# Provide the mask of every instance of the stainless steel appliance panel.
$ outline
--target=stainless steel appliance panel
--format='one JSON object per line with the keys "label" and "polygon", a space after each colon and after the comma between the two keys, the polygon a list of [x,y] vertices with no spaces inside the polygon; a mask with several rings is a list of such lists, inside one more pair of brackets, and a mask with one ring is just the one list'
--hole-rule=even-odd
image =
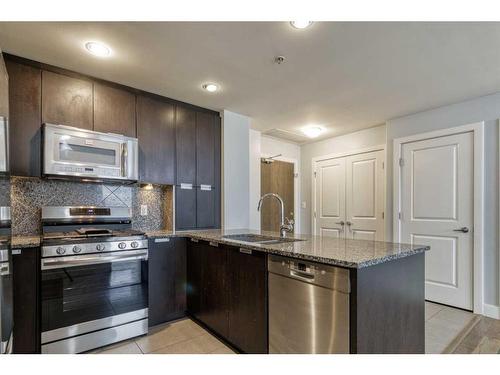
{"label": "stainless steel appliance panel", "polygon": [[347,269],[322,265],[276,256],[269,256],[268,266],[269,280],[269,353],[311,354],[344,353],[349,353],[349,296],[350,290],[349,273]]}
{"label": "stainless steel appliance panel", "polygon": [[6,117],[0,116],[0,173],[5,173],[9,171],[9,146],[8,125],[8,120]]}
{"label": "stainless steel appliance panel", "polygon": [[8,249],[2,249],[0,252],[0,259],[2,260],[0,263],[0,354],[4,354],[8,351],[9,343],[11,342],[13,322],[13,306],[12,283],[12,276],[11,265],[9,258]]}
{"label": "stainless steel appliance panel", "polygon": [[53,176],[69,176],[73,177],[112,180],[138,181],[138,139],[115,134],[91,131],[62,125],[44,124],[44,144],[44,154],[43,169],[44,175]]}
{"label": "stainless steel appliance panel", "polygon": [[42,354],[72,354],[85,352],[96,348],[142,335],[146,334],[148,331],[148,319],[141,319],[143,320],[136,321],[126,324],[94,332],[43,345],[42,344],[41,350]]}

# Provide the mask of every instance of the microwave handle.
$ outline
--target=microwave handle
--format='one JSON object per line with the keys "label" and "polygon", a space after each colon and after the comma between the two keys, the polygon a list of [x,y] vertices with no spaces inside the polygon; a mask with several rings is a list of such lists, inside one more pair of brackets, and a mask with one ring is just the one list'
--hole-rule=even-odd
{"label": "microwave handle", "polygon": [[128,156],[127,147],[127,143],[122,143],[121,146],[122,146],[121,155],[121,173],[122,177],[127,177],[126,173],[127,173],[128,168],[127,163]]}

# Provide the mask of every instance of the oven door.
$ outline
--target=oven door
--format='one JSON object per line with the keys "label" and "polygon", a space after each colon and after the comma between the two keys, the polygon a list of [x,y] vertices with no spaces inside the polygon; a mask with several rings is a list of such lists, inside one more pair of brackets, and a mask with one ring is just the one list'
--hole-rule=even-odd
{"label": "oven door", "polygon": [[0,262],[0,340],[1,338],[0,347],[0,354],[4,354],[9,352],[12,345],[11,338],[12,336],[13,320],[12,279],[11,266],[8,261],[4,262]]}
{"label": "oven door", "polygon": [[[59,257],[41,259],[41,308],[42,352],[81,352],[116,341],[121,334],[116,331],[106,333],[109,328],[132,324],[131,329],[137,331],[138,326],[141,334],[147,333],[140,330],[147,326],[148,290],[148,250],[141,250]],[[63,345],[51,343],[77,336],[80,341],[85,339],[85,334],[94,335],[90,338],[93,343],[73,341]],[[106,334],[101,337],[95,335],[98,330]],[[50,350],[44,351],[43,344],[49,344]],[[114,340],[109,341],[110,334]]]}

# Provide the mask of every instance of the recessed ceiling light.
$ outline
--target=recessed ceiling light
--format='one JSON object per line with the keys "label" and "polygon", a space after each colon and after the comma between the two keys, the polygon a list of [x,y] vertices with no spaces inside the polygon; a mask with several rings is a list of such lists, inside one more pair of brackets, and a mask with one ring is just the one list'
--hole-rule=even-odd
{"label": "recessed ceiling light", "polygon": [[302,129],[302,131],[307,137],[311,138],[315,138],[319,136],[324,130],[322,127],[318,126],[310,126]]}
{"label": "recessed ceiling light", "polygon": [[110,56],[111,52],[110,48],[103,44],[99,42],[86,42],[85,47],[89,53],[99,57],[105,57]]}
{"label": "recessed ceiling light", "polygon": [[304,29],[310,26],[313,22],[311,21],[291,21],[290,23],[292,27],[296,28],[297,29]]}
{"label": "recessed ceiling light", "polygon": [[219,88],[217,84],[212,83],[209,83],[202,85],[202,88],[206,90],[206,91],[213,92],[217,91]]}

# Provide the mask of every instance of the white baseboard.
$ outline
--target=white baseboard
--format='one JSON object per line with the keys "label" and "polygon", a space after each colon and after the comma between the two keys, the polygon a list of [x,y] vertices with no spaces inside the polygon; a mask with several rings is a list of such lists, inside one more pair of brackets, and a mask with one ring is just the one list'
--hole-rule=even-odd
{"label": "white baseboard", "polygon": [[483,307],[483,314],[488,317],[496,319],[500,319],[500,306],[492,305],[488,304],[484,304]]}

